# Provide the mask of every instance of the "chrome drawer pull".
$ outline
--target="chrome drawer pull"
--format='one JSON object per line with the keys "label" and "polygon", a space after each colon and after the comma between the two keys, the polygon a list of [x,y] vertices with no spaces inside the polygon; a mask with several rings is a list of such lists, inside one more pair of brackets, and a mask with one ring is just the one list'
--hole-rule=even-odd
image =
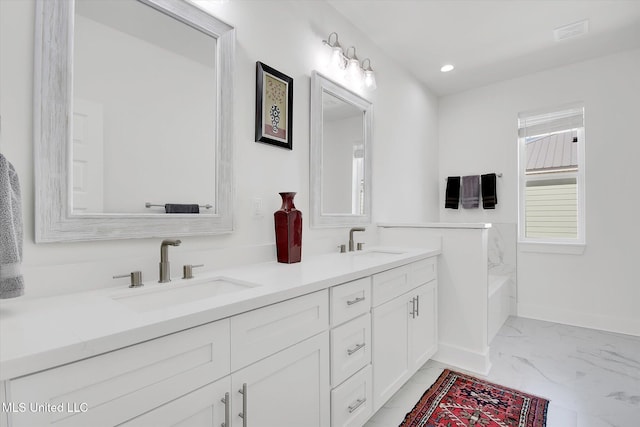
{"label": "chrome drawer pull", "polygon": [[354,404],[348,407],[348,409],[349,413],[353,413],[356,410],[363,404],[366,402],[366,398],[361,398],[363,399],[358,399]]}
{"label": "chrome drawer pull", "polygon": [[417,295],[416,298],[416,307],[415,312],[416,310],[416,316],[420,317],[419,316],[419,295]]}
{"label": "chrome drawer pull", "polygon": [[365,297],[358,297],[353,300],[349,300],[345,303],[347,303],[347,305],[352,305],[365,300]]}
{"label": "chrome drawer pull", "polygon": [[221,427],[230,427],[230,403],[229,394],[230,393],[226,392],[225,397],[221,399],[221,402],[224,403],[225,407],[225,422],[221,424]]}
{"label": "chrome drawer pull", "polygon": [[247,384],[243,383],[242,389],[238,390],[239,393],[243,395],[242,412],[238,414],[239,417],[243,419],[242,427],[247,427]]}
{"label": "chrome drawer pull", "polygon": [[347,354],[350,356],[355,353],[361,349],[365,347],[366,344],[364,343],[356,345],[353,349],[347,349]]}
{"label": "chrome drawer pull", "polygon": [[411,315],[414,320],[415,318],[417,313],[416,312],[416,302],[415,297],[411,299],[412,307],[412,308],[409,314]]}

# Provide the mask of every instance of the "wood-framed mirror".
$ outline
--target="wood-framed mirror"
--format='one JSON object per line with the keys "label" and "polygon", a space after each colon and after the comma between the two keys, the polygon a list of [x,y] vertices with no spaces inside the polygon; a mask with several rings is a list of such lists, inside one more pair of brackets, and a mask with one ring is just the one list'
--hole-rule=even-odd
{"label": "wood-framed mirror", "polygon": [[[233,230],[232,211],[233,80],[235,29],[185,0],[124,0],[113,2],[75,0],[37,0],[36,19],[34,90],[34,142],[36,242],[98,240],[228,233]],[[202,205],[199,214],[167,214],[164,204]]]}
{"label": "wood-framed mirror", "polygon": [[371,157],[373,110],[373,103],[315,71],[311,75],[311,122],[310,146],[311,227],[337,227],[363,225],[371,223]]}

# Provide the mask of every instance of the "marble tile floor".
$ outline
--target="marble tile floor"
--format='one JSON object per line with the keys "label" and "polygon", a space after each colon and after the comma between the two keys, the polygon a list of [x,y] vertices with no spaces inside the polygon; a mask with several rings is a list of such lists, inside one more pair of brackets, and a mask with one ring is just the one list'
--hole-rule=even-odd
{"label": "marble tile floor", "polygon": [[[640,337],[612,333],[529,319],[512,317],[506,321],[491,344],[490,351],[492,366],[488,376],[471,375],[549,399],[547,427],[640,427]],[[466,372],[460,369],[429,360],[369,421],[364,427],[398,427],[406,415],[445,368]]]}

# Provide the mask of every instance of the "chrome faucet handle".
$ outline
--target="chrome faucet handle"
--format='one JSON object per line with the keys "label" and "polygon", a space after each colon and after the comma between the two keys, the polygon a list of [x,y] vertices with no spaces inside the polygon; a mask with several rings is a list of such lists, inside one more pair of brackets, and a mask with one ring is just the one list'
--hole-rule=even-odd
{"label": "chrome faucet handle", "polygon": [[357,250],[359,251],[363,250],[363,247],[365,243],[363,242],[358,242],[357,245]]}
{"label": "chrome faucet handle", "polygon": [[114,279],[119,278],[120,278],[130,277],[130,283],[129,287],[132,288],[141,287],[145,285],[142,282],[142,272],[140,271],[134,271],[129,274],[117,275],[113,276]]}
{"label": "chrome faucet handle", "polygon": [[340,244],[342,245],[338,245],[337,248],[338,248],[340,253],[345,253],[346,251],[346,245],[344,244]]}
{"label": "chrome faucet handle", "polygon": [[194,277],[193,274],[193,269],[196,268],[203,267],[204,265],[205,264],[191,265],[188,264],[183,266],[183,279],[191,279]]}

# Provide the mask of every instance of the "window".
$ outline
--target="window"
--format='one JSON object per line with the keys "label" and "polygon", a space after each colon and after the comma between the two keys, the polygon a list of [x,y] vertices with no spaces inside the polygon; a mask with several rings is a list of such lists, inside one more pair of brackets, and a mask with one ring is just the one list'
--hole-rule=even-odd
{"label": "window", "polygon": [[551,111],[520,114],[518,118],[520,183],[519,190],[519,239],[521,243],[576,244],[583,245],[585,241],[584,208],[584,146],[585,142],[584,121],[584,107],[575,105]]}

